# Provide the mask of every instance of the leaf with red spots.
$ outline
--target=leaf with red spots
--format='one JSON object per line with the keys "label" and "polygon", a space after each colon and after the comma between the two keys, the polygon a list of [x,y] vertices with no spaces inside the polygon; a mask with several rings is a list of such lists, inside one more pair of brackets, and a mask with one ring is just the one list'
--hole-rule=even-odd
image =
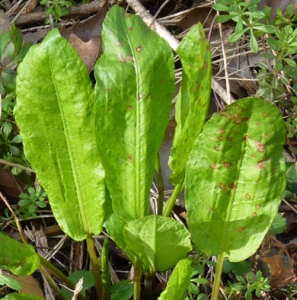
{"label": "leaf with red spots", "polygon": [[202,25],[199,23],[193,27],[184,38],[178,47],[177,52],[181,60],[183,67],[182,81],[176,104],[176,112],[175,116],[177,124],[174,137],[169,163],[172,173],[170,177],[170,181],[175,184],[181,183],[184,179],[185,169],[194,142],[199,135],[205,122],[208,112],[211,88],[211,78],[212,74],[211,61],[211,53],[209,43],[205,35]]}
{"label": "leaf with red spots", "polygon": [[214,115],[204,127],[202,133],[195,143],[186,170],[186,204],[188,212],[188,224],[194,241],[198,248],[210,255],[218,255],[225,252],[231,261],[242,261],[254,253],[261,242],[277,212],[285,186],[285,165],[282,153],[286,133],[284,123],[278,110],[269,103],[256,98],[247,98],[234,103],[221,112]]}
{"label": "leaf with red spots", "polygon": [[97,136],[98,146],[105,170],[107,184],[112,200],[113,211],[127,221],[149,215],[149,194],[154,172],[154,163],[160,146],[165,134],[165,130],[169,120],[172,100],[174,96],[175,85],[174,80],[174,63],[172,51],[166,41],[146,26],[140,17],[126,14],[124,9],[114,6],[109,12],[104,22],[102,35],[103,43],[103,54],[98,61],[95,67],[96,89],[96,108]]}

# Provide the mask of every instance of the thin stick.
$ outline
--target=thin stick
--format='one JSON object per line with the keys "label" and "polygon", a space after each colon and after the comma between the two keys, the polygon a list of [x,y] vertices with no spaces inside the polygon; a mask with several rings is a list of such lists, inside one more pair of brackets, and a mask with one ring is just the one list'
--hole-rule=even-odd
{"label": "thin stick", "polygon": [[160,7],[154,16],[149,27],[151,27],[151,26],[155,21],[157,17],[161,11],[165,6],[169,1],[170,3],[170,0],[166,0]]}
{"label": "thin stick", "polygon": [[23,230],[20,223],[18,218],[13,210],[7,200],[1,192],[0,193],[0,197],[1,199],[5,204],[12,214],[16,224],[18,230],[21,237],[22,241],[24,244],[28,244],[27,240],[23,232]]}
{"label": "thin stick", "polygon": [[8,165],[9,166],[18,168],[26,171],[32,173],[36,173],[33,169],[26,167],[23,166],[15,163],[11,162],[1,159],[0,160],[0,164]]}
{"label": "thin stick", "polygon": [[[220,23],[218,23],[219,31],[221,39],[222,55],[223,55],[224,69],[226,85],[226,91],[228,98],[228,102],[225,103],[230,104],[232,103],[231,97],[230,99],[231,92],[230,94],[230,85],[228,72],[228,68],[226,55],[224,43],[224,40],[222,32],[222,24]],[[219,17],[219,13],[217,10],[217,14]],[[216,0],[215,0],[215,4],[216,2]]]}
{"label": "thin stick", "polygon": [[[165,39],[173,50],[176,51],[177,48],[179,44],[179,41],[161,24],[156,20],[152,25],[151,28],[153,30],[157,33],[164,39]],[[136,14],[140,16],[149,27],[153,19],[153,17],[138,0],[126,0],[126,1],[132,8],[136,13]],[[212,88],[222,99],[225,103],[229,104],[230,100],[232,103],[234,100],[232,96],[227,94],[226,90],[213,78],[212,81]]]}

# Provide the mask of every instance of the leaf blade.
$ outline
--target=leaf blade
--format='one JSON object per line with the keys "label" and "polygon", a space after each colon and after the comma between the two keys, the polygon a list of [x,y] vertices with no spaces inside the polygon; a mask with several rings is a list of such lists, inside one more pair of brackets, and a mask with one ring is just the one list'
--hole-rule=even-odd
{"label": "leaf blade", "polygon": [[183,296],[190,283],[190,281],[193,269],[192,266],[192,260],[188,258],[187,258],[180,260],[174,269],[170,277],[165,290],[161,293],[160,297],[158,297],[158,300],[182,299]]}
{"label": "leaf blade", "polygon": [[186,204],[188,211],[188,223],[194,242],[203,251],[210,255],[217,255],[226,251],[230,261],[238,261],[243,260],[253,254],[261,242],[271,223],[277,211],[285,185],[285,166],[282,151],[284,139],[286,134],[283,121],[278,110],[265,101],[255,98],[247,98],[238,101],[216,115],[206,124],[200,137],[196,142],[187,166],[186,185]]}
{"label": "leaf blade", "polygon": [[[15,111],[16,120],[20,130],[26,156],[36,171],[38,179],[47,192],[53,213],[63,231],[76,240],[81,240],[91,233],[97,234],[101,231],[104,215],[103,207],[105,196],[104,173],[95,141],[94,113],[93,109],[94,101],[93,89],[85,67],[75,51],[65,39],[61,37],[57,30],[53,30],[46,37],[42,44],[32,47],[19,67],[17,81],[17,93],[18,99]],[[48,79],[44,82],[41,78]]]}
{"label": "leaf blade", "polygon": [[[127,221],[144,216],[149,214],[149,191],[152,181],[154,169],[154,162],[159,148],[164,137],[165,131],[169,118],[174,91],[174,76],[172,51],[167,43],[155,33],[148,28],[138,16],[126,15],[123,9],[115,5],[109,12],[104,22],[102,35],[104,52],[98,61],[95,67],[96,88],[97,134],[98,145],[106,173],[106,181],[111,195],[114,212]],[[141,37],[145,37],[145,42]]]}
{"label": "leaf blade", "polygon": [[169,165],[172,171],[170,181],[175,184],[181,183],[184,177],[185,168],[194,142],[199,135],[205,122],[207,116],[209,104],[211,88],[211,56],[210,47],[201,24],[199,23],[190,30],[178,47],[177,52],[180,57],[183,67],[182,82],[176,104],[176,119],[177,125],[175,132],[173,143],[169,160]]}
{"label": "leaf blade", "polygon": [[25,245],[9,237],[4,234],[0,233],[0,240],[1,244],[0,251],[0,268],[6,269],[10,271],[15,275],[20,276],[24,276],[32,274],[39,266],[40,262],[38,254],[35,252],[34,248],[30,245]]}
{"label": "leaf blade", "polygon": [[[130,249],[134,254],[135,256],[139,258],[145,271],[148,271],[152,273],[156,271],[165,271],[172,267],[181,259],[186,257],[188,253],[192,249],[190,239],[190,234],[184,226],[172,218],[156,215],[153,215],[128,222],[124,229],[124,237]],[[167,255],[174,247],[174,252],[171,252],[170,256]]]}

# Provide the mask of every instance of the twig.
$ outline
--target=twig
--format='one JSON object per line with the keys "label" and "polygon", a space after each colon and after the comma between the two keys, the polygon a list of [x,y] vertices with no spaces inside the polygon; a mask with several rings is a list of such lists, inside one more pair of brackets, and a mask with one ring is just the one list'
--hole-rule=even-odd
{"label": "twig", "polygon": [[[151,29],[158,33],[161,37],[167,41],[172,49],[173,49],[175,52],[179,44],[179,41],[161,24],[156,20],[153,24],[152,24]],[[137,16],[138,14],[149,27],[152,22],[153,18],[153,17],[138,0],[126,0],[126,1],[132,8],[132,9],[136,12]],[[227,94],[226,90],[213,78],[212,79],[212,88],[222,99],[225,103],[229,104],[229,102],[231,102],[235,101],[232,96]]]}
{"label": "twig", "polygon": [[283,198],[282,200],[296,215],[297,213],[297,211],[295,207],[291,205],[288,201],[285,201],[287,200]]}
{"label": "twig", "polygon": [[0,191],[0,198],[5,204],[10,211],[11,212],[16,224],[18,230],[21,237],[22,241],[24,244],[28,244],[27,240],[24,234],[23,230],[19,221],[19,219],[16,215],[14,211],[11,207],[9,203],[2,193]]}
{"label": "twig", "polygon": [[[72,7],[71,11],[69,15],[65,16],[65,18],[71,18],[89,16],[90,14],[94,14],[98,12],[104,4],[105,0],[98,0],[93,2]],[[41,22],[45,21],[48,17],[46,14],[46,12],[42,11],[43,12],[38,12],[21,15],[15,20],[14,20],[16,25],[18,26],[35,23]],[[12,16],[11,21],[13,18]]]}
{"label": "twig", "polygon": [[[232,103],[232,99],[230,97],[231,93],[230,92],[230,85],[228,72],[228,68],[226,54],[225,50],[224,41],[222,30],[222,24],[220,23],[218,23],[218,26],[221,39],[222,52],[224,65],[225,73],[226,91],[228,98],[228,100],[227,104],[231,104]],[[217,14],[219,17],[219,13],[217,10]],[[216,1],[215,2],[216,4]]]}
{"label": "twig", "polygon": [[26,171],[32,173],[36,173],[33,169],[26,167],[23,166],[15,163],[11,162],[1,159],[0,160],[0,164],[8,165],[9,166],[18,168]]}
{"label": "twig", "polygon": [[161,11],[165,6],[169,1],[170,3],[170,0],[166,0],[160,7],[154,16],[149,27],[151,27],[151,26],[155,21]]}

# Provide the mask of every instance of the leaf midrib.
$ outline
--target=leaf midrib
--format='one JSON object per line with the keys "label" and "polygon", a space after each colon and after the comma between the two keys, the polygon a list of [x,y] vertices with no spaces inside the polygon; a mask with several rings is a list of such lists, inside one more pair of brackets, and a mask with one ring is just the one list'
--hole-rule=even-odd
{"label": "leaf midrib", "polygon": [[48,63],[53,84],[56,94],[57,102],[59,107],[60,113],[61,118],[64,130],[63,129],[63,134],[65,138],[67,146],[67,153],[69,154],[71,169],[71,174],[73,178],[75,185],[78,203],[83,223],[83,226],[86,232],[86,233],[90,233],[88,219],[87,219],[83,205],[83,200],[79,177],[75,167],[75,163],[74,156],[75,156],[72,150],[70,139],[69,140],[68,128],[62,103],[59,93],[59,89],[57,87],[56,79],[54,75],[56,74],[52,65],[52,62],[50,58],[50,50],[47,56],[48,58]]}

